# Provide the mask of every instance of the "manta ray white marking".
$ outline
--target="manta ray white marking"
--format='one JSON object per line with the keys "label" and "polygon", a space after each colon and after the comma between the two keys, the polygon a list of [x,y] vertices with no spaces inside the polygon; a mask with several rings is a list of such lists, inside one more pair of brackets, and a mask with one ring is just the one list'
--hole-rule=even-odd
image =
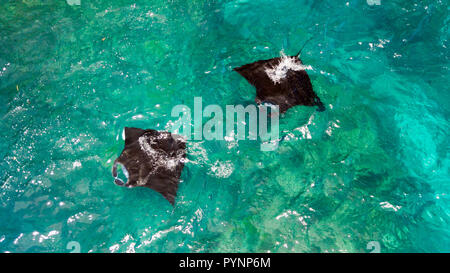
{"label": "manta ray white marking", "polygon": [[281,59],[279,64],[274,67],[268,67],[264,70],[268,76],[275,84],[279,84],[282,80],[286,78],[287,72],[290,70],[296,71],[305,70],[311,70],[312,68],[310,65],[306,66],[300,63],[300,62],[297,57],[291,56],[286,56],[283,51],[282,53],[281,51]]}

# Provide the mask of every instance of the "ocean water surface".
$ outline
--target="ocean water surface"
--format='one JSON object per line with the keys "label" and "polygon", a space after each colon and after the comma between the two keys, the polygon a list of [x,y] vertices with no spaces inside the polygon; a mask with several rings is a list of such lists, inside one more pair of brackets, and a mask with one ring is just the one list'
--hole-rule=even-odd
{"label": "ocean water surface", "polygon": [[[439,0],[395,0],[391,1],[339,0],[321,1],[307,0],[169,1],[3,0],[0,4],[0,125],[0,252],[69,252],[70,241],[79,244],[81,252],[369,252],[368,242],[378,242],[381,252],[450,252],[450,169],[449,12],[448,2]],[[280,52],[294,54],[311,37],[300,58],[313,69],[308,71],[315,91],[327,108],[323,113],[304,106],[291,108],[280,118],[280,135],[285,137],[275,152],[261,152],[259,141],[191,141],[187,144],[189,161],[185,166],[174,208],[160,195],[146,188],[127,189],[116,186],[111,175],[112,164],[123,148],[122,130],[125,126],[169,130],[175,119],[170,114],[173,106],[180,104],[193,105],[193,96],[202,97],[204,105],[253,104],[255,89],[231,69],[246,63],[280,56]]]}

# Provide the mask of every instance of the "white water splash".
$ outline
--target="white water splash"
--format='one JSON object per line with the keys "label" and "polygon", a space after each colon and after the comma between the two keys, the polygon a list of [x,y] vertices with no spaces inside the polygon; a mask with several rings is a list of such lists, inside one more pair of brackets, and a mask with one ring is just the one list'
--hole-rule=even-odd
{"label": "white water splash", "polygon": [[141,149],[142,150],[146,153],[148,157],[153,158],[158,154],[156,150],[152,148],[150,144],[156,144],[156,142],[152,139],[144,135],[144,136],[139,137],[138,141]]}
{"label": "white water splash", "polygon": [[214,165],[211,166],[211,171],[216,177],[223,178],[227,178],[232,174],[234,170],[234,166],[232,162],[231,164],[231,161],[220,162],[222,161],[216,161]]}
{"label": "white water splash", "polygon": [[168,134],[160,134],[159,136],[151,137],[147,135],[140,136],[138,140],[141,150],[145,152],[148,157],[153,160],[155,167],[152,171],[156,171],[159,166],[172,171],[175,170],[180,162],[185,162],[184,157],[183,159],[184,152],[183,150],[177,151],[175,157],[168,155],[165,151],[158,149],[154,149],[151,145],[158,143],[154,139],[163,139],[173,137]]}
{"label": "white water splash", "polygon": [[380,202],[381,207],[387,209],[391,209],[396,212],[397,211],[401,209],[402,208],[401,206],[393,205],[390,203],[386,201],[384,202]]}
{"label": "white water splash", "polygon": [[268,67],[264,70],[268,76],[275,84],[279,84],[282,80],[286,78],[287,73],[289,70],[296,71],[307,70],[311,70],[312,68],[310,65],[306,66],[302,64],[298,58],[294,56],[286,56],[284,52],[282,51],[279,53],[281,54],[281,58],[279,64],[274,67]]}

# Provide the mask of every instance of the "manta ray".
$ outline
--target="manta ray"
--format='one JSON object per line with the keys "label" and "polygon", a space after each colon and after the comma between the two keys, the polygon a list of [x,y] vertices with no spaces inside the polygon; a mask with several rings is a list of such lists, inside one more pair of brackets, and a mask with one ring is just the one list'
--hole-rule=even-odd
{"label": "manta ray", "polygon": [[265,60],[261,60],[232,69],[241,75],[251,84],[256,87],[256,96],[255,101],[257,104],[268,103],[279,106],[280,113],[283,113],[292,107],[297,105],[314,106],[318,106],[319,111],[324,111],[325,107],[314,91],[309,77],[306,71],[311,66],[305,66],[299,57],[300,52],[295,56],[287,56],[283,54],[281,57]]}
{"label": "manta ray", "polygon": [[[112,173],[115,179],[115,183],[120,186],[129,187],[146,187],[154,190],[162,194],[173,206],[176,197],[179,181],[186,157],[186,142],[179,136],[166,132],[149,129],[144,130],[142,129],[125,127],[125,146],[120,156],[114,162]],[[127,179],[125,183],[118,177],[117,166],[120,164]]]}

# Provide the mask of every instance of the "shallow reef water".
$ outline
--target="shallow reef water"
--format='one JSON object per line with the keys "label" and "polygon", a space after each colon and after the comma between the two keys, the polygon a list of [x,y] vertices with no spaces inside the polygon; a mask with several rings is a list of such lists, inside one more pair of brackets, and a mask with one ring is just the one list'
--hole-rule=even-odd
{"label": "shallow reef water", "polygon": [[[381,252],[450,252],[450,165],[449,120],[450,116],[449,67],[449,9],[447,0],[401,0],[385,1],[342,0],[324,1],[307,0],[169,1],[4,0],[0,4],[0,166],[0,252],[69,252],[66,245],[73,241],[79,243],[81,252],[369,252],[368,242],[379,242]],[[310,38],[301,55],[316,92],[327,108],[322,113],[305,106],[292,107],[280,118],[280,135],[284,138],[275,152],[261,152],[259,141],[190,141],[187,146],[189,162],[185,165],[174,208],[159,194],[144,188],[129,189],[116,186],[111,175],[113,162],[123,149],[122,131],[125,126],[167,130],[175,120],[170,114],[173,106],[180,104],[192,106],[194,96],[202,97],[204,105],[253,104],[255,89],[231,69],[246,63],[280,56],[280,51],[292,56]]]}

